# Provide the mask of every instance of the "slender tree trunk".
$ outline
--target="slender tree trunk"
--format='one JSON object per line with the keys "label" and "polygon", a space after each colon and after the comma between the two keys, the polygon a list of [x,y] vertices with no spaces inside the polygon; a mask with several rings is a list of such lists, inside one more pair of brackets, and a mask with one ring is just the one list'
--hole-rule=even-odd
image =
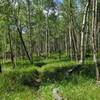
{"label": "slender tree trunk", "polygon": [[0,73],[2,73],[2,68],[0,63]]}
{"label": "slender tree trunk", "polygon": [[96,78],[98,82],[100,80],[99,69],[97,62],[97,48],[96,43],[97,29],[97,0],[93,0],[93,6],[92,10],[93,8],[92,17],[92,39],[93,53],[93,59],[96,69]]}
{"label": "slender tree trunk", "polygon": [[88,48],[89,44],[88,46],[89,42],[88,44],[89,40],[89,34],[90,36],[89,32],[90,33],[89,29],[90,25],[89,23],[90,13],[89,14],[90,10],[91,9],[88,9],[87,18],[86,20],[87,24],[86,32],[85,36],[84,49],[84,57],[86,57],[87,50],[89,47]]}
{"label": "slender tree trunk", "polygon": [[74,50],[75,60],[78,61],[78,56],[77,53],[78,55],[77,50],[77,45],[75,39],[75,35],[73,30],[72,34],[73,44]]}
{"label": "slender tree trunk", "polygon": [[28,10],[28,24],[29,28],[30,40],[30,56],[32,60],[32,53],[33,55],[32,50],[32,33],[31,20],[31,1],[29,0],[27,0]]}
{"label": "slender tree trunk", "polygon": [[15,67],[15,65],[14,56],[12,44],[12,40],[10,30],[9,25],[8,27],[8,33],[9,39],[10,47],[11,59],[13,67],[14,69]]}
{"label": "slender tree trunk", "polygon": [[87,13],[89,5],[89,2],[87,2],[84,12],[83,19],[82,27],[81,36],[81,42],[80,53],[81,51],[80,58],[80,63],[83,64],[84,62],[84,42],[85,32],[86,20],[88,11]]}
{"label": "slender tree trunk", "polygon": [[[2,43],[3,44],[5,49],[2,54],[3,59],[3,63],[2,61],[3,65],[7,59],[6,58],[6,54],[7,42],[6,44],[7,40],[7,33],[5,33],[4,36]],[[8,31],[8,30],[7,29],[7,31]]]}
{"label": "slender tree trunk", "polygon": [[48,28],[48,12],[47,10],[46,21],[46,43],[45,47],[46,59],[48,58],[48,31],[49,33]]}
{"label": "slender tree trunk", "polygon": [[72,46],[72,35],[71,30],[72,24],[70,22],[69,27],[69,51],[71,61],[73,57]]}
{"label": "slender tree trunk", "polygon": [[66,56],[68,56],[67,52],[68,54],[68,48],[67,37],[67,33],[65,33],[65,50]]}
{"label": "slender tree trunk", "polygon": [[34,62],[32,61],[30,56],[28,52],[24,41],[22,35],[22,31],[21,27],[18,23],[18,19],[16,17],[15,21],[16,27],[17,25],[17,30],[19,34],[20,39],[25,51],[28,58],[31,64]]}
{"label": "slender tree trunk", "polygon": [[98,46],[97,51],[99,54],[100,46],[100,22],[98,20],[98,27],[97,30],[98,28],[97,34],[98,32],[97,38],[98,36]]}

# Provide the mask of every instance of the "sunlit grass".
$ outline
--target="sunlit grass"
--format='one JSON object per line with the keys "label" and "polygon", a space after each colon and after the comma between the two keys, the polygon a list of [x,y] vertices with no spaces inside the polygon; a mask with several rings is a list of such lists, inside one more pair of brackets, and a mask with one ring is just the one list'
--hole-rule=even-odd
{"label": "sunlit grass", "polygon": [[[42,83],[42,84],[39,89],[40,90],[35,90],[31,87],[32,88],[25,86],[20,85],[22,84],[15,83],[14,85],[10,85],[10,82],[9,85],[11,86],[5,86],[10,88],[4,88],[4,90],[1,91],[1,87],[0,88],[0,100],[6,99],[7,100],[17,100],[15,99],[20,100],[40,100],[41,97],[41,100],[53,100],[52,93],[53,88],[59,88],[62,95],[64,99],[65,100],[99,100],[100,98],[100,94],[99,96],[100,90],[100,88],[96,85],[95,80],[80,76],[76,75],[74,76],[70,76],[68,80],[63,80],[59,82],[50,83],[46,82],[47,83]],[[0,83],[1,85],[1,81]],[[2,88],[3,89],[3,86]],[[7,90],[8,89],[10,90]]]}
{"label": "sunlit grass", "polygon": [[[32,73],[37,70],[38,71],[43,73],[48,71],[49,72],[56,72],[56,69],[70,68],[76,66],[78,63],[74,61],[66,61],[55,60],[55,61],[48,59],[50,60],[46,60],[40,61],[46,63],[46,64],[41,67],[38,67],[33,64],[34,65],[30,65],[29,63],[22,62],[18,62],[17,66],[14,70],[11,66],[11,63],[6,62],[8,63],[4,65],[3,66],[3,72],[4,73],[0,74],[0,100],[53,100],[52,93],[53,88],[59,88],[64,100],[100,100],[100,94],[99,96],[100,91],[100,87],[96,85],[95,78],[91,76],[94,75],[94,70],[92,64],[94,63],[90,60],[88,60],[83,67],[81,74],[73,74],[60,80],[56,80],[56,79],[53,81],[47,80],[42,82],[38,90],[35,89],[34,86],[31,86],[25,85],[21,82],[25,79],[29,80],[34,77]],[[58,77],[60,77],[60,74],[58,74]],[[62,73],[62,75],[66,75],[64,74]],[[47,75],[46,77],[48,77]]]}

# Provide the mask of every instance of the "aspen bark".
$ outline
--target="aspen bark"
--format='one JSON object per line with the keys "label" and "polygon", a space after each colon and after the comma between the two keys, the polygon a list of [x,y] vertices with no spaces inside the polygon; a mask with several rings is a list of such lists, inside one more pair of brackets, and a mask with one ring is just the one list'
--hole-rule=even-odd
{"label": "aspen bark", "polygon": [[96,41],[97,37],[96,39],[97,33],[97,0],[93,0],[92,4],[93,2],[93,4],[92,8],[93,6],[92,10],[93,8],[92,17],[92,40],[93,54],[93,60],[95,65],[96,71],[96,78],[98,82],[100,80],[99,76],[100,78],[99,72],[99,68],[97,62],[97,50]]}
{"label": "aspen bark", "polygon": [[88,1],[85,7],[83,18],[82,26],[81,37],[81,42],[80,53],[81,51],[80,58],[80,63],[83,64],[84,62],[84,43],[85,31],[86,21],[88,8],[89,7],[89,3]]}

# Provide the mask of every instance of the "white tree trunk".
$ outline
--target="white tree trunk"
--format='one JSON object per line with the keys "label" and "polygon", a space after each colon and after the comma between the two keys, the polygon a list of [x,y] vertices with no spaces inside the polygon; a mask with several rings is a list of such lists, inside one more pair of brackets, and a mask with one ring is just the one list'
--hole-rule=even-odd
{"label": "white tree trunk", "polygon": [[97,30],[97,0],[93,0],[93,6],[92,19],[92,40],[93,54],[93,59],[96,69],[96,78],[98,82],[99,80],[99,69],[97,63],[97,48],[96,44]]}
{"label": "white tree trunk", "polygon": [[82,28],[81,35],[81,42],[80,53],[81,51],[80,58],[80,63],[84,63],[84,42],[85,30],[86,23],[87,13],[89,5],[89,3],[88,1],[85,7],[83,18]]}

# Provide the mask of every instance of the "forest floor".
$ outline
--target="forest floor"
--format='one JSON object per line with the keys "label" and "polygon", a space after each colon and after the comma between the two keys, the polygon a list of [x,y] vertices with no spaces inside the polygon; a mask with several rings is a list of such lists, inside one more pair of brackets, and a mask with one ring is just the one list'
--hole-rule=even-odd
{"label": "forest floor", "polygon": [[[21,61],[17,63],[17,68],[13,69],[11,66],[11,64],[8,60],[2,67],[3,72],[0,75],[0,100],[53,100],[52,94],[52,90],[55,88],[59,88],[60,91],[62,96],[63,96],[64,100],[100,100],[100,87],[96,84],[95,77],[95,69],[93,64],[91,60],[86,62],[84,66],[78,71],[78,69],[77,68],[76,72],[69,74],[67,73],[66,75],[67,70],[72,69],[72,68],[77,66],[77,64],[75,61],[57,60],[51,59],[49,60],[37,61],[32,65],[26,62],[21,62]],[[38,85],[38,83],[34,83],[34,81],[33,80],[37,78],[41,78],[42,82]],[[39,75],[35,73],[37,73],[38,71]],[[34,76],[37,75],[39,76]]]}

